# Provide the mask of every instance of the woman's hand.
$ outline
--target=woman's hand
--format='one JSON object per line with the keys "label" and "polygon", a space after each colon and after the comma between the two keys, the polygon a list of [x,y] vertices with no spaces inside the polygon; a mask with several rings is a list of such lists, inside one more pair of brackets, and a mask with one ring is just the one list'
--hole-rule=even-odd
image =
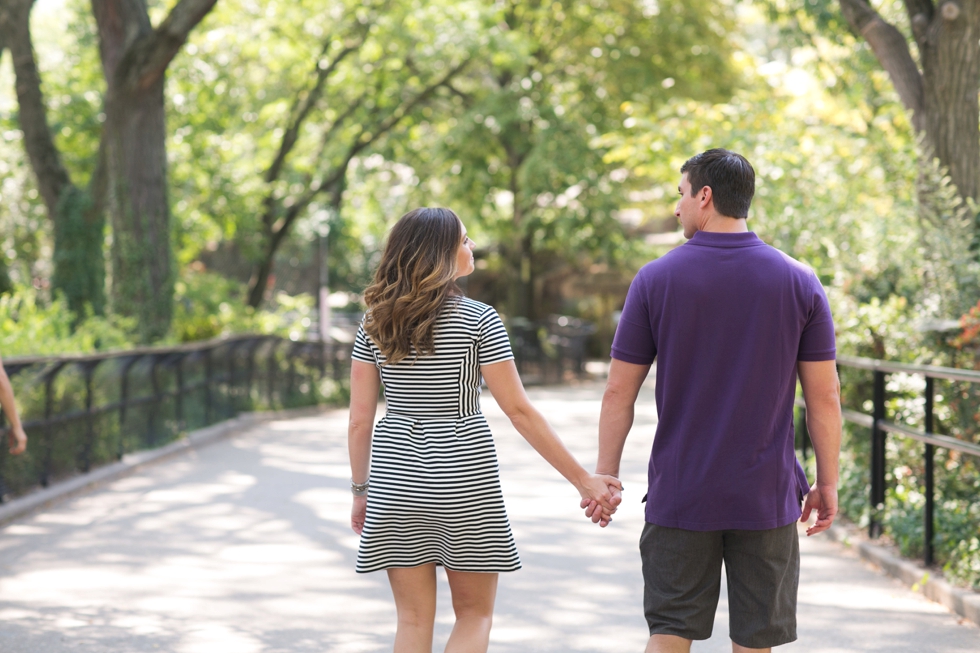
{"label": "woman's hand", "polygon": [[351,514],[351,526],[354,532],[359,535],[363,532],[366,512],[367,496],[354,496]]}
{"label": "woman's hand", "polygon": [[602,474],[591,474],[577,487],[582,498],[581,507],[591,506],[590,517],[597,523],[604,527],[609,523],[622,500],[622,484],[616,477]]}

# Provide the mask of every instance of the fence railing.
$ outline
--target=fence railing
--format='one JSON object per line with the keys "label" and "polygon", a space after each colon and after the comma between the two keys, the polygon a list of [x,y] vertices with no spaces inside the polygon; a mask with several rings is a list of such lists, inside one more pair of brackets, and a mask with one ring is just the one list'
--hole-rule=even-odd
{"label": "fence railing", "polygon": [[[870,504],[873,512],[869,522],[869,537],[876,538],[882,534],[882,524],[876,513],[884,507],[887,475],[886,442],[888,434],[924,443],[923,458],[924,477],[923,544],[923,557],[926,565],[934,564],[935,516],[935,448],[939,447],[980,458],[980,445],[954,437],[935,433],[935,381],[942,380],[972,384],[980,382],[980,372],[953,368],[899,363],[858,357],[838,357],[838,367],[872,372],[871,414],[845,407],[842,411],[845,420],[870,430]],[[886,381],[890,374],[914,375],[923,379],[921,429],[908,424],[890,420],[887,414]],[[803,454],[805,459],[809,444],[805,418],[805,406],[799,398],[797,403],[802,415]]]}
{"label": "fence railing", "polygon": [[[178,437],[181,433],[235,416],[240,411],[309,405],[323,399],[323,382],[329,379],[342,394],[349,376],[352,341],[358,320],[354,316],[335,323],[331,340],[325,344],[317,340],[292,340],[270,335],[244,335],[171,347],[152,347],[84,355],[12,357],[3,361],[20,406],[23,425],[29,436],[27,453],[11,457],[4,442],[0,442],[0,503],[9,495],[19,495],[33,488],[123,457],[126,453],[160,446]],[[517,364],[527,384],[557,382],[583,374],[585,338],[595,329],[589,322],[557,316],[538,323],[515,321],[509,326]],[[0,437],[6,438],[7,428],[0,413]]]}
{"label": "fence railing", "polygon": [[572,378],[577,378],[585,375],[585,352],[587,338],[597,330],[594,324],[573,317],[554,315],[544,320],[534,322],[521,318],[511,318],[507,325],[518,370],[525,385],[561,383]]}
{"label": "fence railing", "polygon": [[[29,436],[27,453],[17,457],[9,456],[6,446],[0,446],[0,501],[6,494],[20,494],[37,485],[47,486],[53,479],[89,470],[96,465],[119,459],[128,452],[159,446],[177,437],[180,433],[235,416],[239,411],[310,405],[322,398],[322,382],[329,378],[341,384],[349,376],[350,344],[345,342],[296,341],[268,335],[246,335],[169,347],[152,347],[87,355],[15,357],[3,361],[21,407],[23,425]],[[0,435],[6,436],[6,426],[0,420]]]}

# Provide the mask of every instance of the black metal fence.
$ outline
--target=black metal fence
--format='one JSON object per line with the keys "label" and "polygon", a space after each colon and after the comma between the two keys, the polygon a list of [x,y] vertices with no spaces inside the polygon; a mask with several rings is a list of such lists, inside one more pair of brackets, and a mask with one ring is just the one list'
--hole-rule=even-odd
{"label": "black metal fence", "polygon": [[10,456],[5,445],[0,447],[0,497],[19,494],[39,484],[45,486],[54,480],[118,459],[128,452],[160,446],[179,437],[180,433],[221,421],[245,410],[285,408],[312,404],[332,398],[343,400],[348,376],[351,345],[347,342],[294,341],[276,336],[247,335],[170,347],[155,347],[87,355],[23,357],[11,358],[4,362],[20,405],[24,427],[29,436],[27,452],[21,456]]}
{"label": "black metal fence", "polygon": [[[968,385],[980,383],[980,372],[953,368],[898,363],[864,358],[840,357],[837,361],[844,385],[845,371],[856,371],[866,378],[853,378],[855,384],[867,384],[867,372],[871,372],[869,397],[862,402],[863,412],[846,407],[842,410],[844,419],[870,430],[870,503],[872,510],[869,525],[869,537],[876,538],[882,534],[882,524],[878,515],[884,507],[888,466],[886,458],[886,440],[889,435],[910,439],[923,443],[923,492],[925,503],[923,514],[923,557],[927,565],[933,565],[936,516],[935,451],[937,447],[980,459],[980,445],[958,438],[935,433],[936,423],[935,403],[937,381]],[[898,410],[895,421],[889,420],[886,384],[889,375],[904,374],[919,381],[921,388],[921,404],[913,402]],[[804,459],[807,454],[809,443],[805,427],[805,405],[798,399]],[[963,416],[967,423],[967,431],[976,432],[976,418],[972,408],[967,407]],[[947,388],[947,395],[970,396],[959,388]],[[921,428],[913,427],[910,423],[919,423]],[[907,395],[911,392],[906,389],[901,393]]]}
{"label": "black metal fence", "polygon": [[[127,453],[161,446],[179,437],[181,433],[218,422],[247,410],[286,408],[347,399],[351,347],[359,319],[355,315],[335,318],[331,339],[326,345],[317,340],[293,340],[267,335],[245,335],[170,347],[153,347],[88,355],[15,357],[4,360],[20,406],[23,425],[29,436],[27,452],[17,458],[8,454],[6,443],[7,428],[0,414],[0,501],[34,488],[121,458]],[[574,318],[556,316],[537,324],[515,320],[509,325],[517,364],[527,384],[560,382],[584,374],[585,340],[595,327]]]}
{"label": "black metal fence", "polygon": [[511,318],[507,324],[518,370],[525,385],[560,383],[585,376],[585,360],[586,340],[597,330],[594,324],[573,317],[554,315],[542,321],[532,322],[522,318]]}

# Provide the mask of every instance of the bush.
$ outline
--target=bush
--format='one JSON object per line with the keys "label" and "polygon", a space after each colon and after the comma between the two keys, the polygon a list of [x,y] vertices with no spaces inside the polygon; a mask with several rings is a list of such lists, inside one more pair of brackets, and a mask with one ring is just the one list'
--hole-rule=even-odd
{"label": "bush", "polygon": [[238,333],[257,333],[281,335],[295,340],[302,339],[309,330],[315,309],[315,300],[309,295],[290,296],[284,293],[277,293],[271,310],[256,310],[246,304],[244,285],[215,273],[187,268],[175,286],[175,302],[172,332],[177,341],[186,342],[201,340]]}
{"label": "bush", "polygon": [[6,356],[81,353],[131,347],[133,342],[132,334],[135,324],[132,320],[111,316],[105,317],[88,314],[78,321],[60,296],[46,305],[38,301],[37,293],[30,287],[17,287],[11,294],[0,296],[0,354]]}

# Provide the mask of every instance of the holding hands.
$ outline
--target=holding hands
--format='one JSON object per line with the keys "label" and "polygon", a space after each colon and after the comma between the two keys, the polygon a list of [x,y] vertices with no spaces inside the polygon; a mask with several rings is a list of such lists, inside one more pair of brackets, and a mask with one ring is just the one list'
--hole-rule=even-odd
{"label": "holding hands", "polygon": [[588,483],[578,488],[582,498],[579,506],[585,510],[585,516],[602,527],[606,527],[612,520],[612,516],[621,504],[623,487],[619,479],[613,476],[604,474],[594,474],[589,476]]}

